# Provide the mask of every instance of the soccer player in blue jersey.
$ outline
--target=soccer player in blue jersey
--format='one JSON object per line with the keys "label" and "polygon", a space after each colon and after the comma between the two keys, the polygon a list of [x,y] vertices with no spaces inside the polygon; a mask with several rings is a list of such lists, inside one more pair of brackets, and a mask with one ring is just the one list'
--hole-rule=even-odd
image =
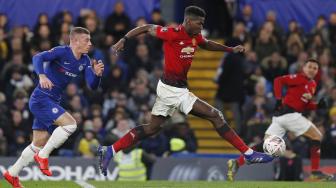
{"label": "soccer player in blue jersey", "polygon": [[31,162],[36,161],[39,165],[39,167],[43,174],[51,177],[52,173],[49,169],[48,158],[53,150],[60,147],[77,128],[76,122],[74,118],[60,106],[61,95],[63,91],[72,78],[76,78],[79,74],[84,73],[87,82],[91,89],[96,89],[99,85],[104,68],[104,64],[100,61],[93,60],[92,63],[87,54],[91,46],[90,34],[87,29],[80,27],[74,27],[70,33],[70,46],[59,46],[47,51],[41,52],[33,57],[33,61],[34,69],[39,78],[39,83],[31,95],[29,102],[29,107],[35,118],[32,126],[33,132],[33,140],[31,144],[23,150],[22,154],[13,166],[8,169],[4,174],[5,179],[14,187],[22,187],[19,181],[18,175],[21,170]]}

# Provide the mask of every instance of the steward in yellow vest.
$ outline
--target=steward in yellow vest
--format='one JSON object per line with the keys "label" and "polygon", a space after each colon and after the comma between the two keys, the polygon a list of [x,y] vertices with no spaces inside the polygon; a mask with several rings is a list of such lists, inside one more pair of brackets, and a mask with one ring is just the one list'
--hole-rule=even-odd
{"label": "steward in yellow vest", "polygon": [[142,149],[136,148],[130,148],[130,149],[118,152],[114,158],[114,161],[118,164],[117,166],[119,169],[118,177],[117,181],[145,181],[147,180],[146,167],[144,163],[143,162],[145,157],[146,159],[148,154],[146,154]]}

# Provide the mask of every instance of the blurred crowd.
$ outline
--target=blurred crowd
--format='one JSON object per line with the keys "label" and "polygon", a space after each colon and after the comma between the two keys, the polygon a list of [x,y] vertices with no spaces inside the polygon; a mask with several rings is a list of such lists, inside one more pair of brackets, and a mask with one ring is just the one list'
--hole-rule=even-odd
{"label": "blurred crowd", "polygon": [[[311,112],[305,112],[304,115],[314,123],[324,136],[322,143],[322,148],[321,153],[323,158],[336,158],[336,89],[335,80],[336,34],[336,11],[327,16],[319,16],[314,26],[311,31],[304,31],[296,20],[291,20],[288,24],[288,29],[282,28],[277,21],[277,14],[273,11],[267,11],[265,22],[259,26],[252,20],[253,8],[249,5],[245,5],[242,10],[242,14],[237,16],[234,20],[233,32],[231,37],[228,38],[225,43],[230,46],[241,44],[246,47],[246,54],[229,54],[225,55],[220,66],[216,80],[219,86],[216,97],[216,105],[225,109],[224,106],[233,113],[233,125],[235,125],[237,131],[248,143],[253,144],[261,142],[264,136],[264,132],[270,124],[274,110],[275,100],[273,96],[273,81],[275,77],[287,74],[294,74],[302,72],[302,67],[305,61],[309,58],[314,58],[318,60],[320,64],[320,68],[318,74],[315,79],[318,84],[318,88],[314,100],[318,101],[324,97],[328,99],[328,107]],[[290,134],[287,136],[288,142],[288,148],[298,153],[302,157],[308,157],[308,142],[306,138],[302,137],[296,137]]]}
{"label": "blurred crowd", "polygon": [[[71,12],[63,11],[51,18],[45,13],[41,13],[38,17],[36,24],[32,30],[25,26],[14,26],[10,31],[8,26],[10,19],[4,14],[0,14],[0,140],[0,155],[18,156],[30,142],[32,134],[31,128],[33,117],[28,108],[28,101],[31,93],[38,81],[32,66],[32,56],[42,51],[48,50],[55,46],[69,44],[69,32],[72,27],[77,26],[85,27],[90,31],[93,46],[88,55],[93,59],[101,59],[105,65],[104,77],[100,88],[95,91],[89,90],[83,78],[74,79],[65,89],[64,95],[61,104],[76,120],[79,128],[55,155],[66,156],[75,156],[94,157],[98,144],[110,145],[136,125],[149,123],[152,105],[155,101],[155,91],[156,85],[162,73],[162,41],[148,35],[141,35],[128,41],[126,49],[121,56],[113,56],[109,48],[132,28],[148,23],[162,25],[166,24],[162,18],[160,10],[153,10],[150,21],[141,16],[133,23],[125,11],[123,3],[118,1],[111,10],[111,14],[104,20],[100,19],[94,11],[87,9],[81,9],[79,18],[75,20]],[[144,140],[139,146],[149,154],[158,157],[172,153],[171,140],[178,138],[184,142],[183,148],[191,152],[196,152],[197,144],[194,134],[189,130],[189,125],[184,116],[177,114],[174,120],[167,122],[167,128],[161,133]]]}
{"label": "blurred crowd", "polygon": [[[81,77],[77,78],[66,87],[61,105],[76,119],[79,128],[62,147],[53,154],[61,156],[75,156],[94,157],[96,145],[100,144],[109,145],[125,134],[129,129],[141,124],[147,124],[150,120],[152,106],[155,101],[155,87],[162,74],[163,60],[162,41],[145,34],[128,40],[122,54],[115,56],[111,53],[111,46],[133,28],[148,23],[163,25],[176,25],[176,23],[166,23],[159,10],[153,10],[150,21],[142,16],[133,22],[126,13],[122,2],[117,2],[106,20],[101,20],[93,10],[81,9],[79,17],[75,20],[71,12],[63,11],[51,18],[45,13],[40,14],[33,30],[26,26],[15,26],[9,30],[10,19],[4,14],[0,14],[0,156],[17,156],[30,142],[32,134],[31,128],[33,117],[28,108],[28,98],[38,81],[32,66],[32,56],[39,52],[50,49],[55,46],[69,44],[69,31],[74,26],[86,27],[91,33],[93,46],[88,55],[93,59],[102,59],[105,65],[104,77],[100,88],[95,91],[89,90]],[[332,57],[336,56],[336,12],[328,17],[319,17],[312,32],[304,32],[296,21],[292,19],[287,32],[278,25],[275,12],[270,11],[264,24],[258,27],[251,18],[253,10],[247,5],[243,10],[243,14],[234,19],[233,32],[231,37],[225,40],[228,46],[243,44],[247,49],[245,54],[225,54],[217,79],[219,87],[216,97],[216,104],[220,106],[228,105],[234,113],[235,127],[248,143],[259,142],[271,120],[275,101],[272,96],[272,82],[275,77],[283,74],[299,72],[304,61],[310,56],[319,60],[321,67],[318,77],[319,85],[316,98],[328,96],[331,108],[307,114],[324,134],[322,157],[336,158],[336,90],[334,77],[335,71]],[[165,128],[162,132],[143,141],[138,146],[151,156],[159,157],[169,155],[177,151],[196,152],[198,142],[185,117],[176,113],[166,124]],[[293,142],[303,142],[299,149],[304,149],[304,138],[292,138]]]}

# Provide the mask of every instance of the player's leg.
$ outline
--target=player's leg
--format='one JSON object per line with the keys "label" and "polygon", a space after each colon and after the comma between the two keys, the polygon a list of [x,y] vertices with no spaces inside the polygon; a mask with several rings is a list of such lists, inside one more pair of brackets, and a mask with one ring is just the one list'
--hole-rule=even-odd
{"label": "player's leg", "polygon": [[[273,116],[271,125],[269,126],[265,133],[264,140],[271,135],[276,135],[280,137],[282,137],[285,135],[286,131],[286,130],[282,125],[283,117],[279,116],[281,117],[274,117]],[[240,155],[237,159],[230,159],[227,164],[228,165],[228,169],[227,178],[229,181],[234,181],[235,176],[241,166],[245,165],[246,160],[244,155]],[[260,143],[254,146],[252,146],[252,149],[259,152],[263,152],[263,142]]]}
{"label": "player's leg", "polygon": [[10,167],[4,174],[4,178],[14,187],[22,187],[22,185],[20,184],[18,176],[20,171],[26,166],[30,163],[34,161],[34,155],[39,152],[41,148],[45,145],[49,137],[49,135],[47,131],[41,130],[33,130],[33,141],[30,145],[25,148],[18,159],[13,166]]}
{"label": "player's leg", "polygon": [[333,177],[333,175],[326,174],[320,171],[320,152],[321,146],[322,136],[321,132],[317,129],[315,125],[311,124],[311,126],[303,135],[309,138],[310,140],[310,150],[311,170],[312,172],[310,178],[312,180],[331,180]]}
{"label": "player's leg", "polygon": [[[69,113],[64,111],[54,122],[53,124],[58,126],[52,133],[50,137],[45,146],[41,149],[39,153],[34,156],[35,162],[39,163],[41,171],[47,176],[51,176],[53,174],[49,170],[48,158],[51,152],[57,148],[58,148],[67,140],[69,136],[75,132],[77,128],[77,125],[75,120]],[[59,106],[57,109],[60,109],[65,110]]]}
{"label": "player's leg", "polygon": [[223,115],[221,112],[205,102],[199,99],[197,99],[193,105],[191,110],[190,113],[194,115],[208,120],[212,123],[218,134],[229,142],[237,149],[242,153],[246,156],[245,157],[249,162],[254,163],[262,163],[270,161],[274,159],[272,157],[262,153],[256,152],[255,152],[244,143],[244,142],[228,124],[225,120]]}
{"label": "player's leg", "polygon": [[146,138],[155,134],[161,130],[161,126],[165,121],[168,117],[152,115],[151,118],[151,122],[147,125],[141,125],[136,127],[131,130],[123,137],[113,144],[112,147],[115,153],[116,153],[121,150],[126,149],[135,144],[140,140]]}
{"label": "player's leg", "polygon": [[228,141],[236,148],[242,153],[244,153],[249,150],[249,148],[234,131],[228,124],[225,120],[223,115],[220,111],[203,101],[199,99],[197,99],[194,104],[190,113],[193,115],[209,120],[213,125],[219,135]]}
{"label": "player's leg", "polygon": [[126,149],[136,144],[141,140],[157,133],[161,130],[161,125],[166,121],[167,117],[159,115],[152,115],[151,120],[151,122],[147,125],[141,125],[136,127],[132,129],[121,138],[117,141],[111,146],[99,146],[98,150],[99,162],[101,171],[106,177],[107,173],[107,170],[109,163],[112,158],[118,151]]}

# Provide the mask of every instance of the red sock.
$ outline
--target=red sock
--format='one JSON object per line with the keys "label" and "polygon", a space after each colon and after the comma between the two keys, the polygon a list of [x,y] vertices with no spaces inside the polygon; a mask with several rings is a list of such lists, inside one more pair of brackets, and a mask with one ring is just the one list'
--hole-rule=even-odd
{"label": "red sock", "polygon": [[320,165],[320,145],[313,145],[312,147],[311,145],[310,152],[311,168],[312,171],[315,171],[319,169]]}
{"label": "red sock", "polygon": [[113,148],[116,153],[121,150],[126,149],[131,146],[132,146],[138,142],[138,135],[136,130],[135,129],[131,129],[128,133],[121,138],[112,145]]}
{"label": "red sock", "polygon": [[249,148],[241,139],[236,133],[237,132],[233,131],[230,127],[230,130],[224,132],[221,136],[229,142],[237,149],[242,153],[245,153]]}
{"label": "red sock", "polygon": [[238,159],[236,159],[239,167],[243,166],[245,163],[245,159],[243,155],[240,155]]}

